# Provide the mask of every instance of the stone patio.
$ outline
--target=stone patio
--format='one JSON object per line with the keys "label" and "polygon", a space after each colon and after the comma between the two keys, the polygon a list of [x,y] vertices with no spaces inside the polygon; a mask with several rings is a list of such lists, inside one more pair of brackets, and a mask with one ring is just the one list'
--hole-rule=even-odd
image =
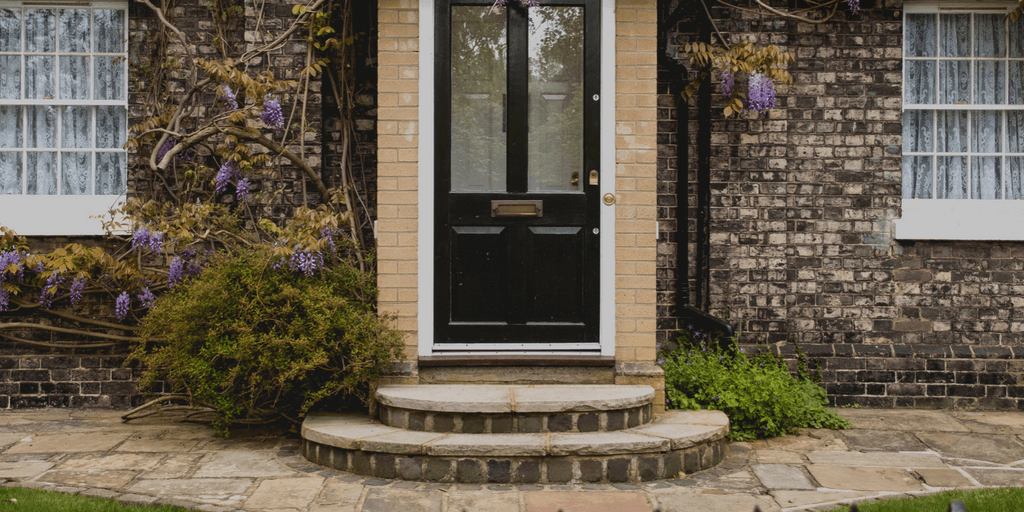
{"label": "stone patio", "polygon": [[167,503],[208,511],[297,512],[356,511],[449,512],[478,511],[510,512],[573,511],[597,512],[676,511],[723,512],[752,511],[756,504],[767,511],[823,511],[840,504],[903,495],[921,495],[951,488],[967,489],[991,486],[1024,486],[1024,413],[905,410],[840,409],[840,413],[854,424],[849,431],[808,430],[798,435],[747,443],[729,443],[729,454],[718,467],[675,480],[638,484],[499,485],[425,483],[362,477],[316,466],[301,458],[298,437],[282,437],[258,430],[242,432],[228,440],[216,438],[208,426],[179,422],[176,416],[155,416],[127,423],[120,422],[120,411],[50,409],[4,411],[0,416],[0,482],[7,486],[40,488],[112,498],[131,503]]}

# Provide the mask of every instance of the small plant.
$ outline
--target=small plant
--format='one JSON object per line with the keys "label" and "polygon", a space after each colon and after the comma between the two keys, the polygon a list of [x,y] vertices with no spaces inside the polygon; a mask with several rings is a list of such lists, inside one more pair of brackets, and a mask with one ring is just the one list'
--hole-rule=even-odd
{"label": "small plant", "polygon": [[784,360],[770,353],[762,353],[749,357],[740,350],[719,348],[717,344],[710,342],[706,333],[694,332],[684,334],[678,341],[678,348],[662,354],[659,361],[665,372],[667,405],[676,409],[712,409],[724,411],[730,420],[730,438],[734,440],[748,440],[785,435],[801,428],[822,428],[841,429],[849,426],[848,422],[826,407],[827,399],[825,391],[814,382],[804,369],[797,378],[790,374]]}
{"label": "small plant", "polygon": [[266,248],[257,248],[213,256],[209,266],[198,276],[183,282],[159,299],[141,324],[143,337],[164,339],[164,344],[137,342],[131,357],[144,367],[140,385],[145,389],[157,390],[165,380],[171,388],[164,391],[187,394],[192,403],[212,409],[216,433],[226,436],[233,422],[262,422],[284,419],[297,424],[311,407],[331,399],[342,402],[351,398],[368,399],[369,383],[384,372],[401,354],[401,334],[389,329],[372,307],[376,293],[373,275],[356,269],[348,259],[321,260],[300,266]]}

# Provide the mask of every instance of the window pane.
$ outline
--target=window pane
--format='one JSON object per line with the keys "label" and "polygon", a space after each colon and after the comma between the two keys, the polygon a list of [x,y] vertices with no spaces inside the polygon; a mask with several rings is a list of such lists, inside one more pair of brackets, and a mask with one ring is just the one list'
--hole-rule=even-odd
{"label": "window pane", "polygon": [[21,71],[20,67],[21,57],[14,55],[5,55],[0,57],[0,99],[20,99],[20,91]]}
{"label": "window pane", "polygon": [[94,10],[94,31],[93,33],[95,46],[94,51],[100,53],[119,53],[124,52],[124,11],[120,10]]}
{"label": "window pane", "polygon": [[1018,61],[1011,61],[1009,64],[1009,104],[1024,104],[1024,62]]}
{"label": "window pane", "polygon": [[28,9],[25,11],[25,50],[31,52],[55,52],[56,17],[54,10]]}
{"label": "window pane", "polygon": [[906,110],[903,115],[903,152],[930,152],[934,150],[933,137],[933,111],[911,110]]}
{"label": "window pane", "polygon": [[1006,53],[1006,35],[1003,14],[975,14],[975,55],[979,57],[1005,57]]}
{"label": "window pane", "polygon": [[89,44],[89,10],[81,9],[63,9],[60,13],[60,52],[86,53],[90,51]]}
{"label": "window pane", "polygon": [[[584,9],[580,7],[546,7],[529,9],[529,45],[530,53],[528,165],[529,191],[578,191],[585,181],[583,162],[583,36]],[[572,184],[572,172],[577,172],[580,182],[576,185]]]}
{"label": "window pane", "polygon": [[21,9],[0,9],[0,52],[17,52],[21,51]]}
{"label": "window pane", "polygon": [[452,47],[451,64],[452,94],[451,191],[506,191],[506,144],[505,105],[507,57],[506,17],[491,14],[491,6],[453,6],[452,11]]}
{"label": "window pane", "polygon": [[22,152],[0,152],[0,195],[7,194],[22,194],[21,164]]}
{"label": "window pane", "polygon": [[60,99],[89,99],[89,90],[88,78],[89,76],[89,57],[79,56],[60,56]]}
{"label": "window pane", "polygon": [[0,106],[0,148],[22,148],[23,137],[21,107],[12,105]]}
{"label": "window pane", "polygon": [[971,195],[973,199],[1001,199],[1002,195],[1000,157],[975,157],[971,159]]}
{"label": "window pane", "polygon": [[937,111],[938,121],[937,134],[938,152],[958,153],[956,152],[966,153],[968,149],[968,111]]}
{"label": "window pane", "polygon": [[105,148],[122,149],[126,141],[126,108],[115,106],[102,106],[96,108],[97,115],[96,122],[96,148]]}
{"label": "window pane", "polygon": [[1006,21],[1009,29],[1009,56],[1012,58],[1017,58],[1024,57],[1024,17],[1021,17],[1015,22]]}
{"label": "window pane", "polygon": [[974,111],[972,114],[972,142],[971,147],[973,152],[982,153],[992,153],[1001,151],[1002,128],[1000,112],[994,111]]}
{"label": "window pane", "polygon": [[55,99],[55,94],[54,78],[55,74],[55,57],[49,56],[26,56],[25,85],[25,98],[30,99]]}
{"label": "window pane", "polygon": [[902,160],[902,197],[905,199],[916,199],[921,198],[928,199],[932,198],[933,179],[932,178],[932,157],[928,156],[904,156]]}
{"label": "window pane", "polygon": [[1006,162],[1008,167],[1009,177],[1009,182],[1008,199],[1024,199],[1024,157],[1007,157]]}
{"label": "window pane", "polygon": [[96,185],[95,194],[99,195],[110,194],[118,195],[124,193],[126,189],[126,161],[124,153],[108,153],[104,152],[96,154]]}
{"label": "window pane", "polygon": [[947,104],[966,104],[970,103],[971,67],[971,62],[967,60],[961,61],[945,61],[941,62],[940,80],[940,103]]}
{"label": "window pane", "polygon": [[1009,111],[1005,113],[1007,126],[1007,144],[1006,151],[1010,153],[1024,153],[1024,112],[1020,111]]}
{"label": "window pane", "polygon": [[990,61],[979,61],[976,63],[977,69],[975,83],[975,93],[974,104],[1005,104],[1005,71],[1004,62]]}
{"label": "window pane", "polygon": [[940,21],[942,36],[940,39],[940,55],[944,57],[971,57],[970,36],[970,14],[941,14]]}
{"label": "window pane", "polygon": [[27,163],[26,167],[27,185],[27,192],[31,195],[55,195],[57,188],[56,158],[57,152],[27,152]]}
{"label": "window pane", "polygon": [[906,102],[910,104],[931,104],[935,103],[935,62],[931,61],[906,61],[906,68],[904,88],[906,94]]}
{"label": "window pane", "polygon": [[35,106],[33,107],[25,107],[27,126],[27,142],[26,147],[31,148],[56,148],[56,142],[57,112],[54,108],[47,106]]}
{"label": "window pane", "polygon": [[912,57],[932,57],[936,56],[936,16],[933,14],[908,14],[906,17],[905,56]]}
{"label": "window pane", "polygon": [[62,182],[62,195],[85,195],[90,194],[90,161],[91,153],[85,152],[75,152],[77,153],[64,152],[61,159],[62,169],[61,184]]}
{"label": "window pane", "polygon": [[938,157],[937,182],[937,196],[941,199],[965,199],[967,196],[967,178],[968,174],[967,157],[963,156],[956,157]]}
{"label": "window pane", "polygon": [[90,116],[90,107],[86,106],[74,106],[70,107],[62,107],[62,131],[62,148],[74,148],[87,149],[92,147],[91,127]]}
{"label": "window pane", "polygon": [[95,57],[94,61],[96,76],[94,82],[94,99],[117,100],[124,100],[125,77],[124,68],[126,61],[124,57]]}

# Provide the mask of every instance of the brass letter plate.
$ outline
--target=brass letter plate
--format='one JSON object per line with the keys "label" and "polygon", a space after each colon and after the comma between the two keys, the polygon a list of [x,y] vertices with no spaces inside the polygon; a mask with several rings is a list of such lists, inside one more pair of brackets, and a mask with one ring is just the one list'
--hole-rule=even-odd
{"label": "brass letter plate", "polygon": [[491,200],[491,217],[543,217],[543,201],[539,200]]}

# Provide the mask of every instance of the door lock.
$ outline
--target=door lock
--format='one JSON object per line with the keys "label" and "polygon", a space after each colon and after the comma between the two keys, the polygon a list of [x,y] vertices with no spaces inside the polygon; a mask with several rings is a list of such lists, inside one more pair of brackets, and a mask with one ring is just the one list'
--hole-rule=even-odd
{"label": "door lock", "polygon": [[571,173],[571,185],[575,187],[579,185],[579,173],[578,171]]}
{"label": "door lock", "polygon": [[589,174],[589,185],[594,186],[599,184],[599,174],[597,170],[591,170]]}

